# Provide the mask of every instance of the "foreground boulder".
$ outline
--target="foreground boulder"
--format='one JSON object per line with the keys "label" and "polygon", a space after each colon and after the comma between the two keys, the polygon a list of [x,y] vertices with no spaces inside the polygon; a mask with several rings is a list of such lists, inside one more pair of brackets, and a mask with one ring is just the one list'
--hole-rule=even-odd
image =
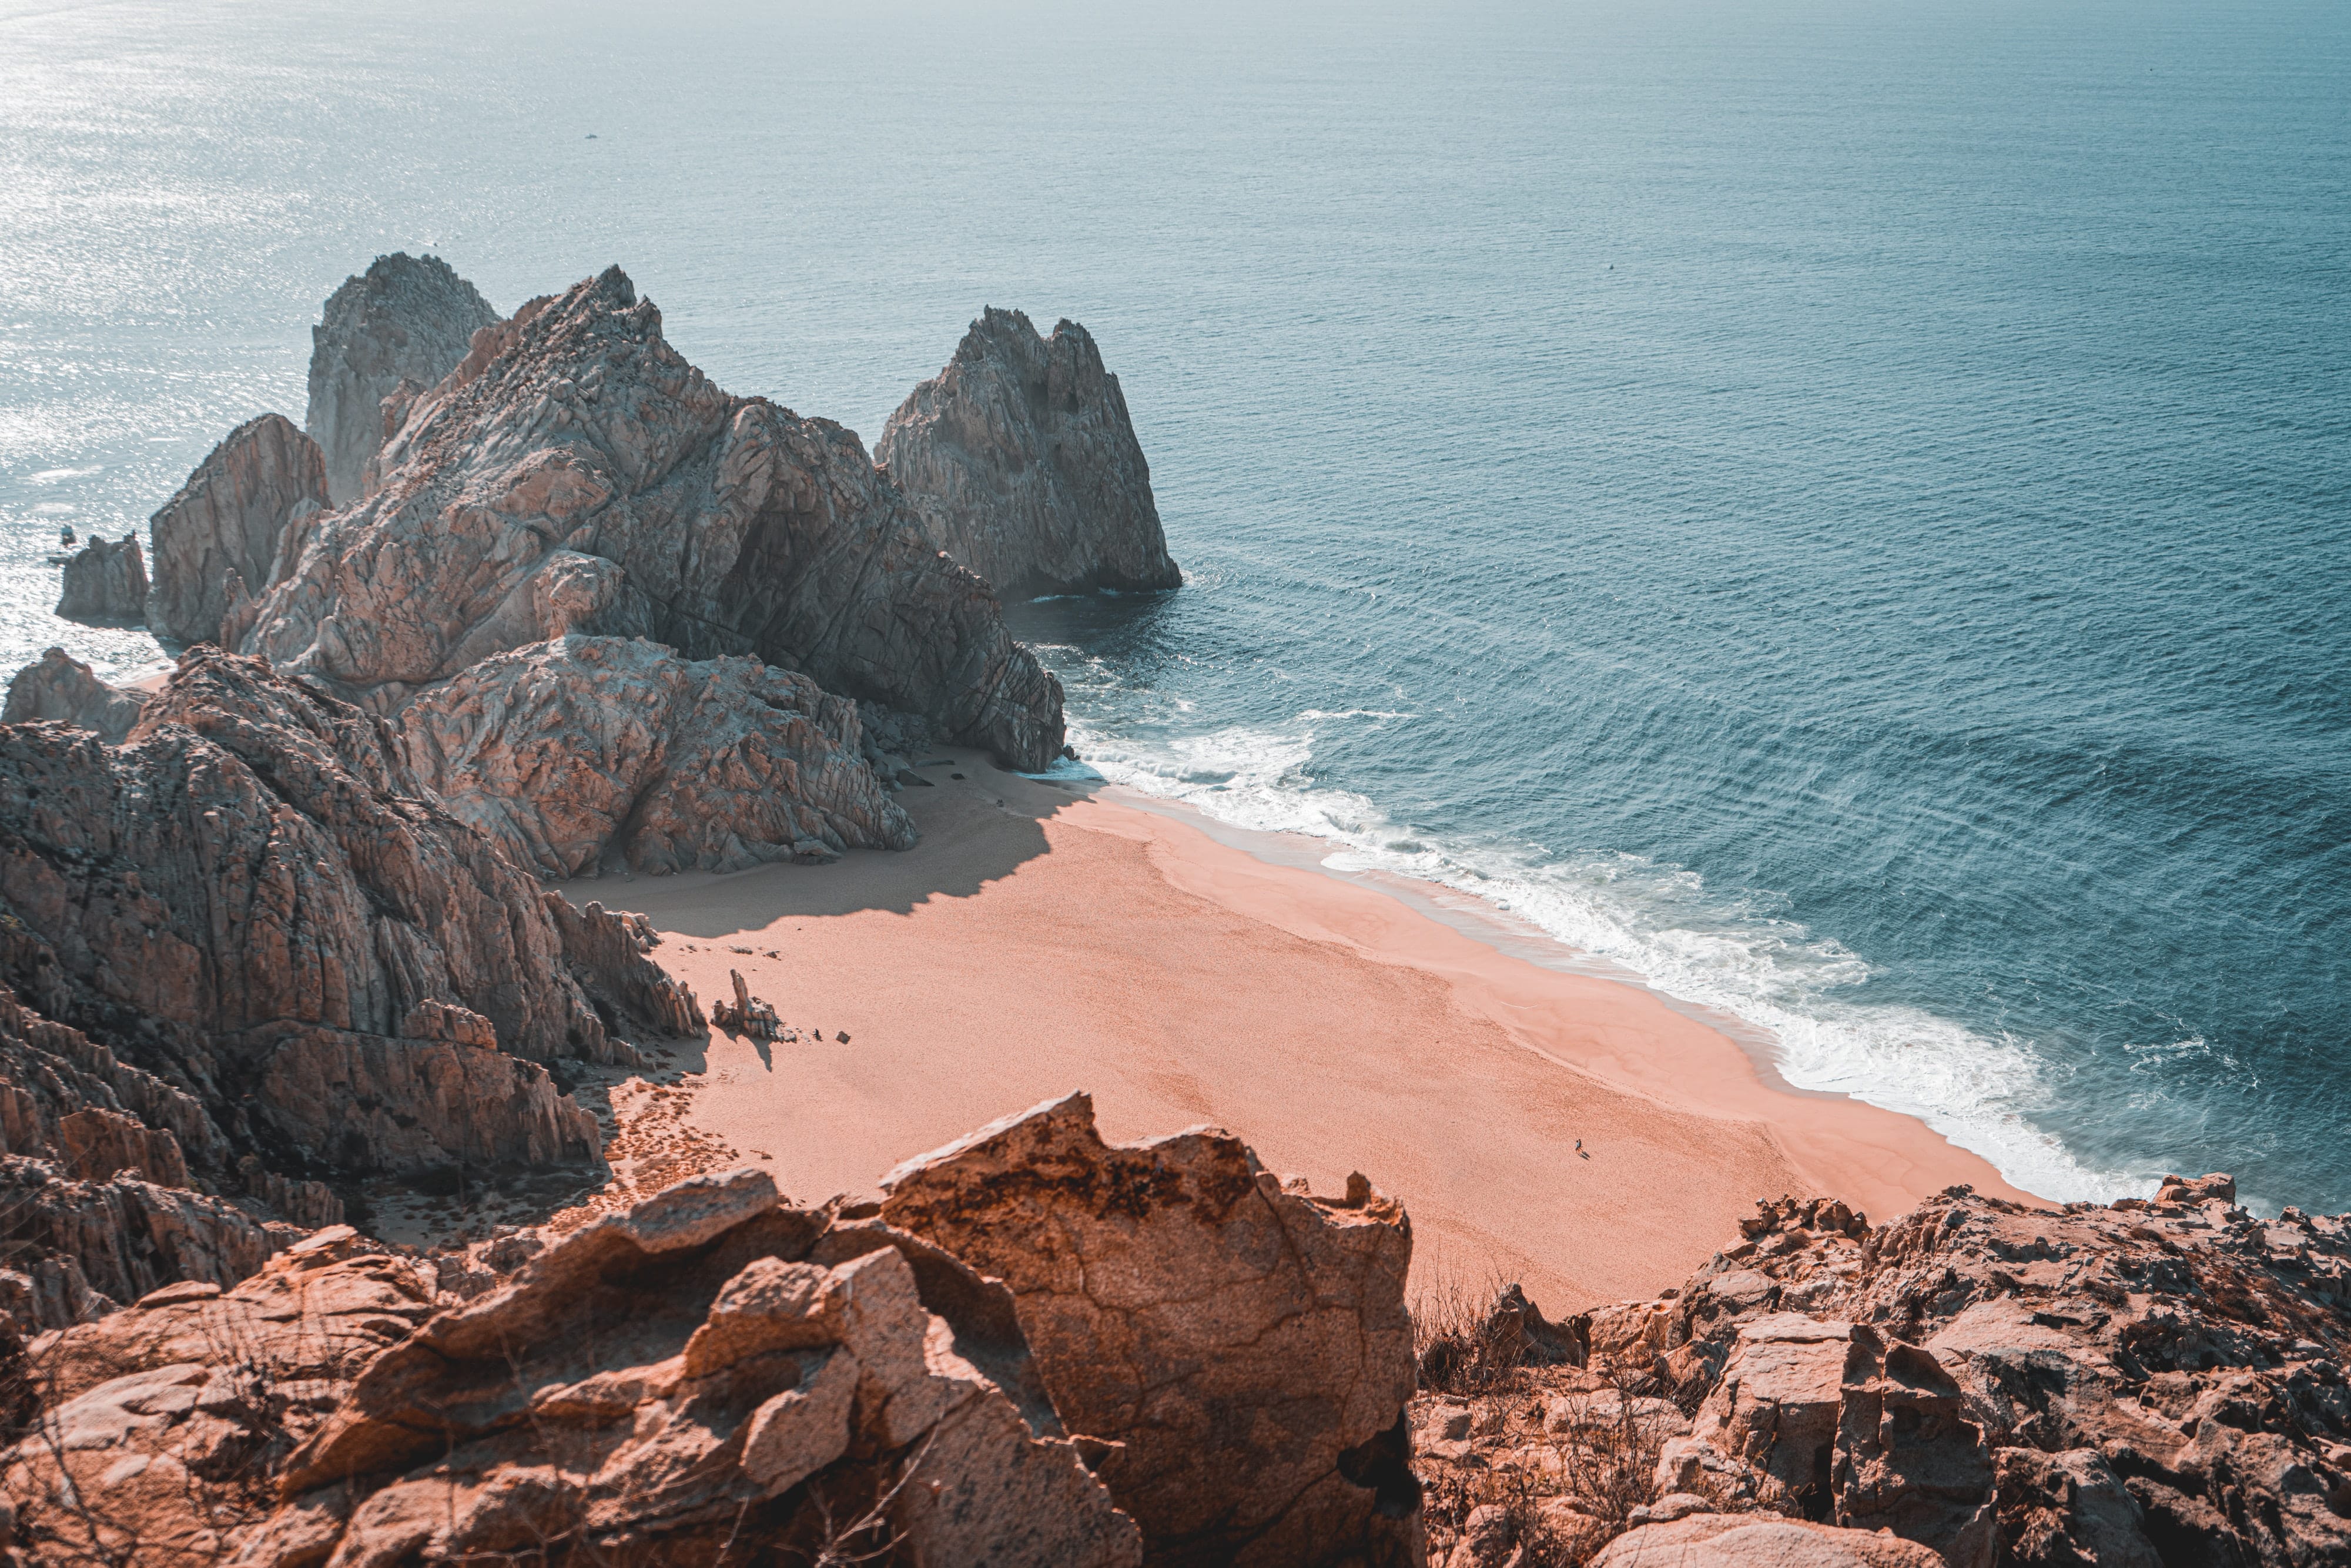
{"label": "foreground boulder", "polygon": [[431,801],[381,721],[247,660],[202,647],[189,653],[122,746],[50,724],[0,727],[0,975],[43,1019],[68,1026],[171,1092],[115,1087],[111,1102],[78,1090],[83,1104],[171,1130],[193,1167],[233,1192],[367,1172],[406,1172],[454,1163],[578,1164],[593,1159],[601,1141],[594,1123],[538,1065],[560,1058],[629,1062],[636,1053],[607,1028],[700,1026],[699,1009],[643,953],[650,933],[616,916],[562,906],[479,833]]}
{"label": "foreground boulder", "polygon": [[651,638],[695,659],[746,653],[807,674],[826,689],[920,715],[946,737],[987,747],[1015,767],[1042,768],[1061,748],[1060,685],[1008,632],[988,585],[940,553],[851,432],[715,388],[662,338],[660,314],[616,267],[479,332],[463,362],[412,404],[376,462],[382,482],[361,500],[325,517],[287,574],[257,601],[241,646],[384,714],[489,656],[577,632]]}
{"label": "foreground boulder", "polygon": [[214,449],[178,491],[150,520],[156,568],[144,609],[148,623],[159,635],[186,643],[224,641],[224,624],[281,573],[287,553],[298,552],[302,524],[320,510],[329,497],[324,462],[317,444],[280,415],[269,413],[240,425]]}
{"label": "foreground boulder", "polygon": [[1081,325],[1063,319],[1045,340],[1020,312],[988,308],[974,322],[941,374],[920,384],[887,422],[874,454],[912,502],[930,539],[1010,598],[1083,588],[1163,589],[1179,586],[1182,576],[1167,552],[1144,459],[1116,377],[1106,371],[1093,340]]}
{"label": "foreground boulder", "polygon": [[[1420,1563],[1416,1502],[1400,1438],[1344,1447],[1344,1428],[1395,1420],[1408,1227],[1358,1178],[1340,1203],[1283,1192],[1231,1138],[1203,1131],[1134,1147],[1104,1147],[1078,1097],[1031,1112],[901,1171],[891,1200],[1000,1261],[1034,1255],[1061,1276],[1081,1263],[1106,1339],[1089,1348],[1070,1336],[1081,1312],[865,1206],[792,1207],[757,1169],[702,1176],[567,1231],[521,1232],[425,1267],[336,1227],[304,1240],[235,1287],[181,1284],[20,1354],[35,1396],[27,1436],[0,1457],[0,1485],[19,1503],[16,1540],[40,1560],[94,1556],[124,1568],[159,1568],[193,1552],[256,1568],[560,1559],[631,1565],[811,1561],[1092,1568],[1164,1563]],[[1204,1522],[1180,1536],[1162,1532],[1176,1506]]]}
{"label": "foreground boulder", "polygon": [[1120,1445],[1099,1466],[1112,1493],[1140,1525],[1153,1563],[1418,1563],[1424,1552],[1404,1408],[1415,1386],[1411,1328],[1402,1294],[1412,1249],[1408,1219],[1358,1176],[1338,1201],[1285,1191],[1237,1138],[1205,1129],[1133,1146],[1105,1145],[1095,1129],[1091,1098],[1079,1093],[999,1123],[886,1177],[883,1220],[939,1246],[1009,1287],[1039,1374],[1056,1410],[1071,1428]]}
{"label": "foreground boulder", "polygon": [[2342,1348],[2351,1338],[2351,1220],[2286,1213],[2265,1222],[2235,1207],[2226,1176],[2167,1183],[2174,1200],[2031,1209],[1956,1187],[1891,1225],[1874,1228],[1841,1204],[1817,1199],[1761,1205],[1744,1239],[1667,1299],[1595,1311],[1583,1322],[1593,1364],[1698,1403],[1692,1431],[1662,1443],[1655,1485],[1660,1492],[1691,1492],[1895,1534],[1930,1546],[1954,1568],[2003,1563],[2314,1564],[2351,1563],[2351,1420]]}
{"label": "foreground boulder", "polygon": [[1617,1537],[1591,1560],[1591,1568],[1947,1568],[1946,1560],[1933,1551],[1900,1538],[1765,1515],[1708,1512],[1691,1514],[1669,1522],[1644,1525]]}
{"label": "foreground boulder", "polygon": [[136,724],[147,700],[145,694],[114,687],[98,679],[91,668],[56,647],[46,650],[39,661],[20,670],[10,683],[0,723],[16,724],[49,720],[93,731],[108,741],[121,741]]}
{"label": "foreground boulder", "polygon": [[141,552],[135,534],[111,544],[94,534],[79,552],[68,559],[64,569],[62,592],[54,612],[62,618],[94,623],[137,622],[142,618],[148,592],[148,581]]}
{"label": "foreground boulder", "polygon": [[477,291],[438,257],[395,253],[376,258],[364,274],[348,277],[327,301],[322,322],[313,329],[306,430],[323,455],[324,477],[331,505],[340,506],[361,495],[365,469],[389,434],[383,402],[406,388],[410,395],[438,383],[465,354],[474,333],[500,319]]}
{"label": "foreground boulder", "polygon": [[551,877],[594,874],[607,855],[636,872],[733,871],[772,861],[829,859],[850,848],[909,848],[916,831],[863,759],[857,704],[822,693],[810,679],[741,657],[694,662],[643,640],[573,636],[490,657],[412,703],[398,717],[404,758],[452,810],[505,845],[517,863]]}

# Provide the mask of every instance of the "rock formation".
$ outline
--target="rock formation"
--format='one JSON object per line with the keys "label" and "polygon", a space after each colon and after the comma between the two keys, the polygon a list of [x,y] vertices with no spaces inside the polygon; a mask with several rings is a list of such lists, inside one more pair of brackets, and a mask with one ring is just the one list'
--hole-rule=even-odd
{"label": "rock formation", "polygon": [[483,329],[457,369],[413,402],[377,462],[381,486],[321,521],[287,575],[258,600],[239,646],[384,714],[489,656],[577,632],[651,637],[695,660],[744,653],[810,677],[825,689],[920,715],[947,738],[987,747],[1016,767],[1043,768],[1060,752],[1062,732],[1060,685],[1006,631],[992,591],[927,541],[897,488],[878,474],[852,433],[715,388],[662,339],[659,313],[616,267]]}
{"label": "rock formation", "polygon": [[1061,319],[1050,339],[1041,339],[1024,314],[988,308],[971,327],[940,375],[920,384],[887,422],[874,454],[913,504],[931,540],[1012,598],[1084,588],[1164,589],[1178,586],[1181,573],[1168,555],[1144,457],[1116,377],[1106,371],[1093,340],[1082,326]]}
{"label": "rock formation", "polygon": [[[1081,1568],[1160,1563],[1419,1563],[1417,1504],[1401,1448],[1349,1458],[1348,1428],[1395,1424],[1411,1364],[1400,1295],[1409,1234],[1395,1207],[1359,1189],[1337,1204],[1283,1192],[1232,1139],[1202,1132],[1128,1149],[1102,1145],[1079,1099],[1039,1109],[901,1172],[892,1202],[999,1258],[1050,1258],[1107,1295],[1082,1312],[864,1207],[796,1208],[756,1169],[700,1176],[563,1235],[518,1235],[426,1267],[334,1227],[279,1253],[239,1284],[179,1284],[14,1354],[36,1396],[26,1436],[0,1457],[18,1545],[43,1561],[85,1556],[137,1568],[203,1552],[253,1568],[471,1562],[517,1555],[626,1565],[827,1560]],[[1114,1335],[1092,1355],[1066,1333],[1088,1317]],[[1206,1522],[1188,1536],[1163,1533],[1172,1508]],[[1085,1364],[1123,1350],[1143,1360],[1094,1373]],[[1124,1376],[1128,1405],[1095,1407]],[[1179,1457],[1178,1443],[1202,1437],[1213,1451]],[[1107,1410],[1123,1437],[1085,1424]]]}
{"label": "rock formation", "polygon": [[383,402],[411,382],[410,392],[437,384],[465,356],[475,333],[500,318],[475,288],[436,256],[396,253],[377,257],[363,275],[348,277],[327,301],[321,324],[314,329],[306,429],[324,455],[325,483],[332,505],[340,506],[362,494],[362,473],[389,434]]}
{"label": "rock formation", "polygon": [[108,741],[121,741],[136,723],[146,703],[146,694],[115,687],[99,680],[89,666],[70,657],[61,648],[47,649],[39,661],[22,669],[11,679],[0,723],[14,725],[45,719],[94,731]]}
{"label": "rock formation", "polygon": [[224,641],[224,622],[276,579],[303,542],[301,524],[319,511],[328,499],[326,470],[318,444],[281,416],[269,413],[240,425],[214,449],[178,491],[150,520],[155,570],[145,601],[146,622],[159,635],[186,643]]}
{"label": "rock formation", "polygon": [[851,847],[904,849],[915,841],[914,828],[864,761],[857,704],[822,693],[812,680],[741,656],[695,662],[644,640],[573,635],[486,658],[412,702],[398,716],[404,758],[450,810],[505,845],[517,864],[548,876],[593,874],[607,855],[638,872],[732,871],[779,859],[826,860]]}
{"label": "rock formation", "polygon": [[1153,1563],[1378,1564],[1420,1562],[1419,1490],[1411,1474],[1404,1407],[1415,1386],[1411,1332],[1402,1296],[1411,1249],[1408,1220],[1358,1175],[1336,1202],[1285,1191],[1237,1138],[1204,1129],[1133,1147],[1103,1145],[1087,1095],[1076,1094],[991,1126],[885,1177],[883,1221],[935,1243],[1010,1287],[1028,1343],[1053,1406],[1072,1429],[1120,1444],[1098,1466],[1118,1503],[1136,1519]]}
{"label": "rock formation", "polygon": [[[332,1213],[316,1178],[469,1163],[590,1161],[601,1144],[593,1118],[559,1092],[540,1062],[556,1059],[635,1060],[606,1027],[700,1028],[700,1009],[643,954],[650,933],[624,917],[572,909],[517,869],[483,836],[437,806],[404,767],[382,722],[274,674],[260,663],[201,647],[189,653],[123,746],[46,723],[0,727],[0,971],[28,1013],[0,1094],[10,1145],[73,1162],[59,1130],[78,1112],[99,1114],[83,1143],[129,1150],[141,1128],[162,1132],[206,1181],[313,1222]],[[162,1155],[139,1151],[111,1160],[156,1178]]]}
{"label": "rock formation", "polygon": [[62,595],[53,612],[63,618],[89,622],[138,622],[142,617],[148,592],[148,581],[141,549],[134,535],[111,544],[94,534],[81,550],[64,565]]}
{"label": "rock formation", "polygon": [[[1647,1505],[1599,1562],[1712,1563],[1762,1560],[1763,1541],[1731,1538],[1765,1512],[1921,1546],[1949,1568],[2099,1563],[2114,1568],[2218,1563],[2275,1568],[2351,1563],[2351,1398],[2343,1362],[2351,1335],[2351,1217],[2258,1219],[2234,1206],[2230,1178],[2168,1179],[2163,1200],[2031,1209],[1956,1187],[1882,1228],[1827,1198],[1762,1203],[1741,1240],[1663,1299],[1600,1309],[1565,1324],[1585,1365],[1535,1376],[1654,1409],[1602,1424],[1565,1470],[1588,1474],[1595,1452],[1653,1465]],[[1437,1408],[1420,1415],[1425,1451],[1443,1465],[1480,1461],[1492,1473],[1544,1474],[1543,1451],[1510,1425],[1461,1406],[1457,1430]],[[1853,1542],[1799,1543],[1792,1535],[1779,1562],[1870,1562]]]}

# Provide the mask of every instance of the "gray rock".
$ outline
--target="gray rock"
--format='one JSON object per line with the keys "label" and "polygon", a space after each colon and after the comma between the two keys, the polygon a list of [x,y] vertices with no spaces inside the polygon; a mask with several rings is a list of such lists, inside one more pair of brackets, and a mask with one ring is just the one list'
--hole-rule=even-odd
{"label": "gray rock", "polygon": [[887,422],[874,454],[913,504],[932,540],[1011,598],[1083,588],[1165,589],[1179,585],[1182,575],[1167,552],[1145,462],[1118,383],[1083,326],[1061,319],[1050,339],[1041,339],[1025,315],[990,307],[971,327],[941,374],[919,385]]}
{"label": "gray rock", "polygon": [[16,724],[47,719],[92,730],[109,741],[120,741],[136,723],[147,701],[143,693],[117,688],[99,680],[90,667],[55,647],[46,650],[39,661],[20,670],[9,684],[5,709],[0,709],[0,723]]}
{"label": "gray rock", "polygon": [[[17,849],[0,862],[0,971],[48,1019],[79,1029],[192,1095],[226,1142],[258,1150],[289,1177],[328,1171],[409,1170],[453,1162],[577,1163],[592,1157],[601,1142],[592,1118],[559,1092],[539,1062],[563,1057],[633,1062],[635,1052],[609,1034],[591,997],[603,997],[617,1023],[662,1022],[611,1002],[666,995],[671,1017],[700,1014],[637,948],[620,916],[550,909],[548,894],[481,835],[438,806],[405,767],[381,721],[276,674],[259,663],[202,647],[191,652],[122,747],[50,725],[0,727],[0,832]],[[183,1136],[192,1160],[247,1188],[252,1179]]]}
{"label": "gray rock", "polygon": [[94,623],[137,622],[142,618],[149,587],[142,555],[135,535],[111,544],[93,534],[83,549],[68,561],[64,569],[62,592],[54,612],[63,618]]}
{"label": "gray rock", "polygon": [[325,467],[319,446],[281,415],[267,413],[239,426],[214,448],[173,497],[150,520],[155,556],[154,580],[146,600],[146,618],[158,635],[183,643],[223,642],[224,622],[283,571],[287,552],[299,553],[303,523],[321,509],[327,499]]}
{"label": "gray rock", "polygon": [[1060,685],[1007,632],[991,590],[930,544],[895,486],[877,473],[853,433],[714,387],[662,339],[660,314],[615,267],[483,331],[456,370],[415,402],[377,461],[384,478],[362,501],[327,516],[290,574],[260,599],[242,646],[383,713],[490,655],[574,632],[650,636],[696,660],[742,653],[809,675],[828,689],[920,715],[940,732],[1030,769],[1047,766],[1062,745]]}
{"label": "gray rock", "polygon": [[475,332],[500,319],[480,294],[438,257],[393,254],[378,257],[363,275],[349,277],[326,302],[323,319],[313,330],[306,430],[324,454],[327,488],[332,504],[340,506],[362,494],[364,470],[388,434],[384,401],[401,391],[403,381],[430,389],[462,361]]}
{"label": "gray rock", "polygon": [[412,702],[398,717],[405,759],[453,810],[506,845],[517,863],[553,877],[593,873],[608,851],[636,871],[733,870],[793,856],[795,843],[816,842],[834,855],[848,848],[909,848],[916,832],[862,758],[857,704],[822,693],[810,679],[739,656],[696,662],[643,640],[574,635],[488,658]]}

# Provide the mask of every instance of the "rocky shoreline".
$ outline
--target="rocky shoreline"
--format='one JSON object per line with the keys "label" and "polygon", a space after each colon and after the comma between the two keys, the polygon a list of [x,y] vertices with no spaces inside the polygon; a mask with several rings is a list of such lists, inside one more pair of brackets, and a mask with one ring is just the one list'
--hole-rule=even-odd
{"label": "rocky shoreline", "polygon": [[[598,1086],[664,1093],[665,1044],[709,1028],[702,1002],[655,962],[652,923],[547,889],[556,878],[744,869],[915,842],[897,794],[934,747],[969,746],[1033,772],[1062,753],[1061,687],[1005,628],[1001,594],[1177,584],[1123,394],[1084,328],[989,309],[867,451],[842,427],[714,387],[663,339],[660,313],[617,267],[502,317],[437,258],[385,257],[337,291],[316,331],[306,427],[267,413],[232,431],[136,539],[90,546],[68,570],[68,601],[186,645],[158,691],[117,691],[58,650],[13,680],[0,732],[0,1552],[25,1563],[220,1562],[290,1568],[465,1561],[1409,1564],[2351,1563],[2351,1274],[2346,1220],[2248,1216],[2225,1176],[2174,1183],[2156,1201],[2041,1210],[1959,1189],[1879,1228],[1830,1197],[1766,1203],[1741,1239],[1666,1297],[1550,1322],[1513,1287],[1461,1311],[1407,1299],[1411,1221],[1362,1176],[1319,1197],[1220,1131],[1109,1145],[1082,1094],[1055,1100],[892,1171],[878,1204],[794,1205],[717,1147],[670,1165],[622,1151],[593,1107]],[[400,1246],[371,1207],[384,1191],[599,1185],[600,1197],[482,1239]]]}

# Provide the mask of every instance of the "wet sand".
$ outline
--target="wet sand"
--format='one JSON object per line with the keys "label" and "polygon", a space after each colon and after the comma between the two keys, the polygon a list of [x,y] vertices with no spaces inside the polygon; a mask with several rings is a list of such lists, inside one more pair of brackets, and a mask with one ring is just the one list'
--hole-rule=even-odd
{"label": "wet sand", "polygon": [[733,967],[803,1039],[759,1043],[718,1032],[682,1051],[684,1128],[769,1169],[797,1199],[869,1192],[891,1166],[993,1119],[1079,1087],[1093,1092],[1105,1135],[1129,1141],[1213,1123],[1247,1138],[1270,1168],[1336,1193],[1353,1170],[1405,1202],[1415,1225],[1416,1284],[1517,1278],[1548,1311],[1656,1293],[1729,1242],[1757,1197],[1833,1193],[1883,1219],[1955,1181],[2022,1199],[1988,1165],[1912,1119],[1849,1100],[1775,1088],[1731,1036],[1638,986],[1538,966],[1408,898],[1311,868],[1311,841],[1265,841],[1258,855],[1167,810],[1020,778],[960,751],[933,788],[903,792],[925,837],[905,853],[856,852],[830,866],[571,883],[569,896],[646,912],[666,937],[656,956],[708,1004],[729,994]]}

